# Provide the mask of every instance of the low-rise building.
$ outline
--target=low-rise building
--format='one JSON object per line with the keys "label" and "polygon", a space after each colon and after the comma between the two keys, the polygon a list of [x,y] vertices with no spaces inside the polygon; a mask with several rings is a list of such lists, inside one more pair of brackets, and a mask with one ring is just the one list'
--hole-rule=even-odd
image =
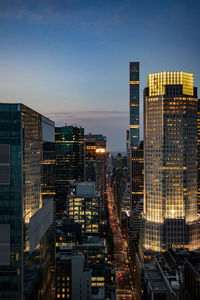
{"label": "low-rise building", "polygon": [[79,253],[75,253],[72,251],[72,247],[68,247],[62,246],[56,256],[56,299],[66,299],[75,300],[79,299],[84,300],[91,300],[91,270],[84,267],[84,255]]}

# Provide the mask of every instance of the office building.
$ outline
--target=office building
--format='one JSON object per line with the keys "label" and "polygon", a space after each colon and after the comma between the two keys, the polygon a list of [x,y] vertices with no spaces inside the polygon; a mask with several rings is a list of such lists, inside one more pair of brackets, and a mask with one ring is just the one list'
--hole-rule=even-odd
{"label": "office building", "polygon": [[[0,299],[34,299],[43,299],[51,297],[50,284],[50,273],[52,246],[50,227],[53,221],[53,196],[54,192],[53,181],[50,182],[47,189],[43,186],[48,182],[44,180],[49,176],[48,172],[48,168],[43,167],[44,150],[47,142],[52,150],[55,137],[54,134],[54,122],[48,119],[22,104],[12,104],[0,103],[0,174],[0,208]],[[41,194],[48,190],[45,198]],[[52,179],[53,175],[51,172],[50,176]]]}
{"label": "office building", "polygon": [[70,181],[74,180],[79,181],[84,181],[84,129],[82,128],[70,126],[64,126],[62,127],[56,127],[55,132],[55,137],[56,143],[55,147],[56,153],[56,164],[55,168],[56,176],[56,214],[58,218],[62,217],[63,212],[66,210],[66,199],[68,192],[69,185]]}
{"label": "office building", "polygon": [[99,237],[89,236],[81,243],[81,244],[76,246],[76,252],[79,253],[83,253],[85,257],[85,268],[87,268],[91,269],[92,273],[91,283],[92,287],[92,299],[100,300],[104,300],[105,298],[105,284],[106,256],[106,248],[105,239],[100,239]]}
{"label": "office building", "polygon": [[197,90],[193,85],[193,74],[182,72],[161,72],[148,75],[148,88],[145,89],[144,106],[144,195],[143,218],[143,228],[142,235],[144,251],[148,251],[159,252],[170,247],[187,247],[191,250],[199,249],[199,224],[197,212],[197,117],[198,107]]}
{"label": "office building", "polygon": [[71,221],[83,224],[82,225],[82,231],[83,235],[100,235],[100,222],[101,218],[100,213],[100,197],[95,191],[95,186],[93,182],[71,182],[70,185],[69,194],[67,198],[67,203],[66,208],[67,212],[67,216]]}
{"label": "office building", "polygon": [[73,222],[73,220],[70,220],[65,217],[62,219],[57,219],[56,232],[56,249],[57,249],[62,246],[75,246],[81,243],[82,241],[82,229],[81,231],[82,224],[80,223]]}
{"label": "office building", "polygon": [[79,299],[86,300],[91,300],[91,270],[84,267],[84,258],[83,254],[74,253],[70,247],[66,247],[62,246],[57,254],[56,261],[56,287],[55,285],[56,293],[56,299],[66,299],[75,300]]}
{"label": "office building", "polygon": [[101,233],[102,237],[106,237],[109,230],[108,217],[108,212],[106,200],[106,137],[100,134],[97,135],[89,133],[89,134],[85,135],[85,180],[91,182],[95,182],[95,190],[99,193],[100,197],[101,220]]}
{"label": "office building", "polygon": [[86,135],[85,136],[85,176],[86,174],[85,180],[87,181],[91,181],[96,183],[96,191],[99,192],[103,203],[103,198],[105,201],[106,183],[106,137],[102,135],[94,135],[90,133]]}
{"label": "office building", "polygon": [[[56,222],[58,223],[56,228],[57,232],[57,240],[56,244],[57,256],[57,265],[61,263],[59,257],[60,257],[60,253],[63,248],[63,246],[70,251],[74,253],[83,254],[84,256],[84,269],[91,269],[91,295],[92,299],[101,300],[105,299],[105,292],[107,291],[107,287],[105,278],[106,274],[108,275],[109,271],[106,272],[107,266],[106,262],[107,260],[107,249],[105,239],[101,239],[96,236],[87,236],[84,238],[81,237],[81,223],[77,223],[67,222],[67,220],[63,218],[62,223],[60,219]],[[109,289],[110,292],[115,290],[114,276],[113,279],[113,283],[110,282]],[[113,273],[111,269],[110,274]]]}
{"label": "office building", "polygon": [[139,62],[130,62],[130,67],[129,72],[130,78],[129,82],[130,86],[130,114],[129,137],[130,147],[137,147],[137,146],[139,142],[139,82]]}

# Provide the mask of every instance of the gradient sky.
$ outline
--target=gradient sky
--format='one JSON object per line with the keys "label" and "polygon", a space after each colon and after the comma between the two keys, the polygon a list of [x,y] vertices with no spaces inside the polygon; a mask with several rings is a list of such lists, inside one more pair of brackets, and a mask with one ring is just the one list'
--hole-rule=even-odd
{"label": "gradient sky", "polygon": [[80,125],[85,128],[85,132],[101,133],[107,136],[108,142],[108,151],[126,151],[125,132],[128,127],[129,117],[129,88],[128,84],[129,76],[129,61],[140,61],[141,97],[142,90],[146,85],[146,78],[148,73],[172,70],[191,72],[195,74],[195,84],[199,89],[200,77],[200,24],[199,20],[200,12],[200,0],[194,0],[153,0],[89,0],[37,0],[33,1],[7,0],[0,0],[0,101],[5,102],[21,102],[56,121],[56,125],[73,124]]}

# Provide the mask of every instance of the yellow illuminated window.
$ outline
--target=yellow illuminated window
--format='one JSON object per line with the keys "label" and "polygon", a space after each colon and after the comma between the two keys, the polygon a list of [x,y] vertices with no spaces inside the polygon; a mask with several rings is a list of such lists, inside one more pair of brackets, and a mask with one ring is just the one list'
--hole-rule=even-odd
{"label": "yellow illuminated window", "polygon": [[97,277],[97,281],[104,281],[104,277]]}

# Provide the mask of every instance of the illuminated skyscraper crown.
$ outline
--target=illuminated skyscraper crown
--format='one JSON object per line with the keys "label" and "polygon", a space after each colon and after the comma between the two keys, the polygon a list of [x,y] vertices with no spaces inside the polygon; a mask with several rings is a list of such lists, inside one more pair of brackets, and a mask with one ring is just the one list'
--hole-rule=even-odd
{"label": "illuminated skyscraper crown", "polygon": [[192,73],[188,73],[181,71],[176,72],[174,71],[168,71],[170,72],[165,72],[155,73],[149,74],[147,78],[147,82],[149,90],[149,96],[165,95],[165,86],[168,85],[182,85],[183,87],[183,94],[192,96],[194,95],[193,84],[193,79],[194,75]]}

